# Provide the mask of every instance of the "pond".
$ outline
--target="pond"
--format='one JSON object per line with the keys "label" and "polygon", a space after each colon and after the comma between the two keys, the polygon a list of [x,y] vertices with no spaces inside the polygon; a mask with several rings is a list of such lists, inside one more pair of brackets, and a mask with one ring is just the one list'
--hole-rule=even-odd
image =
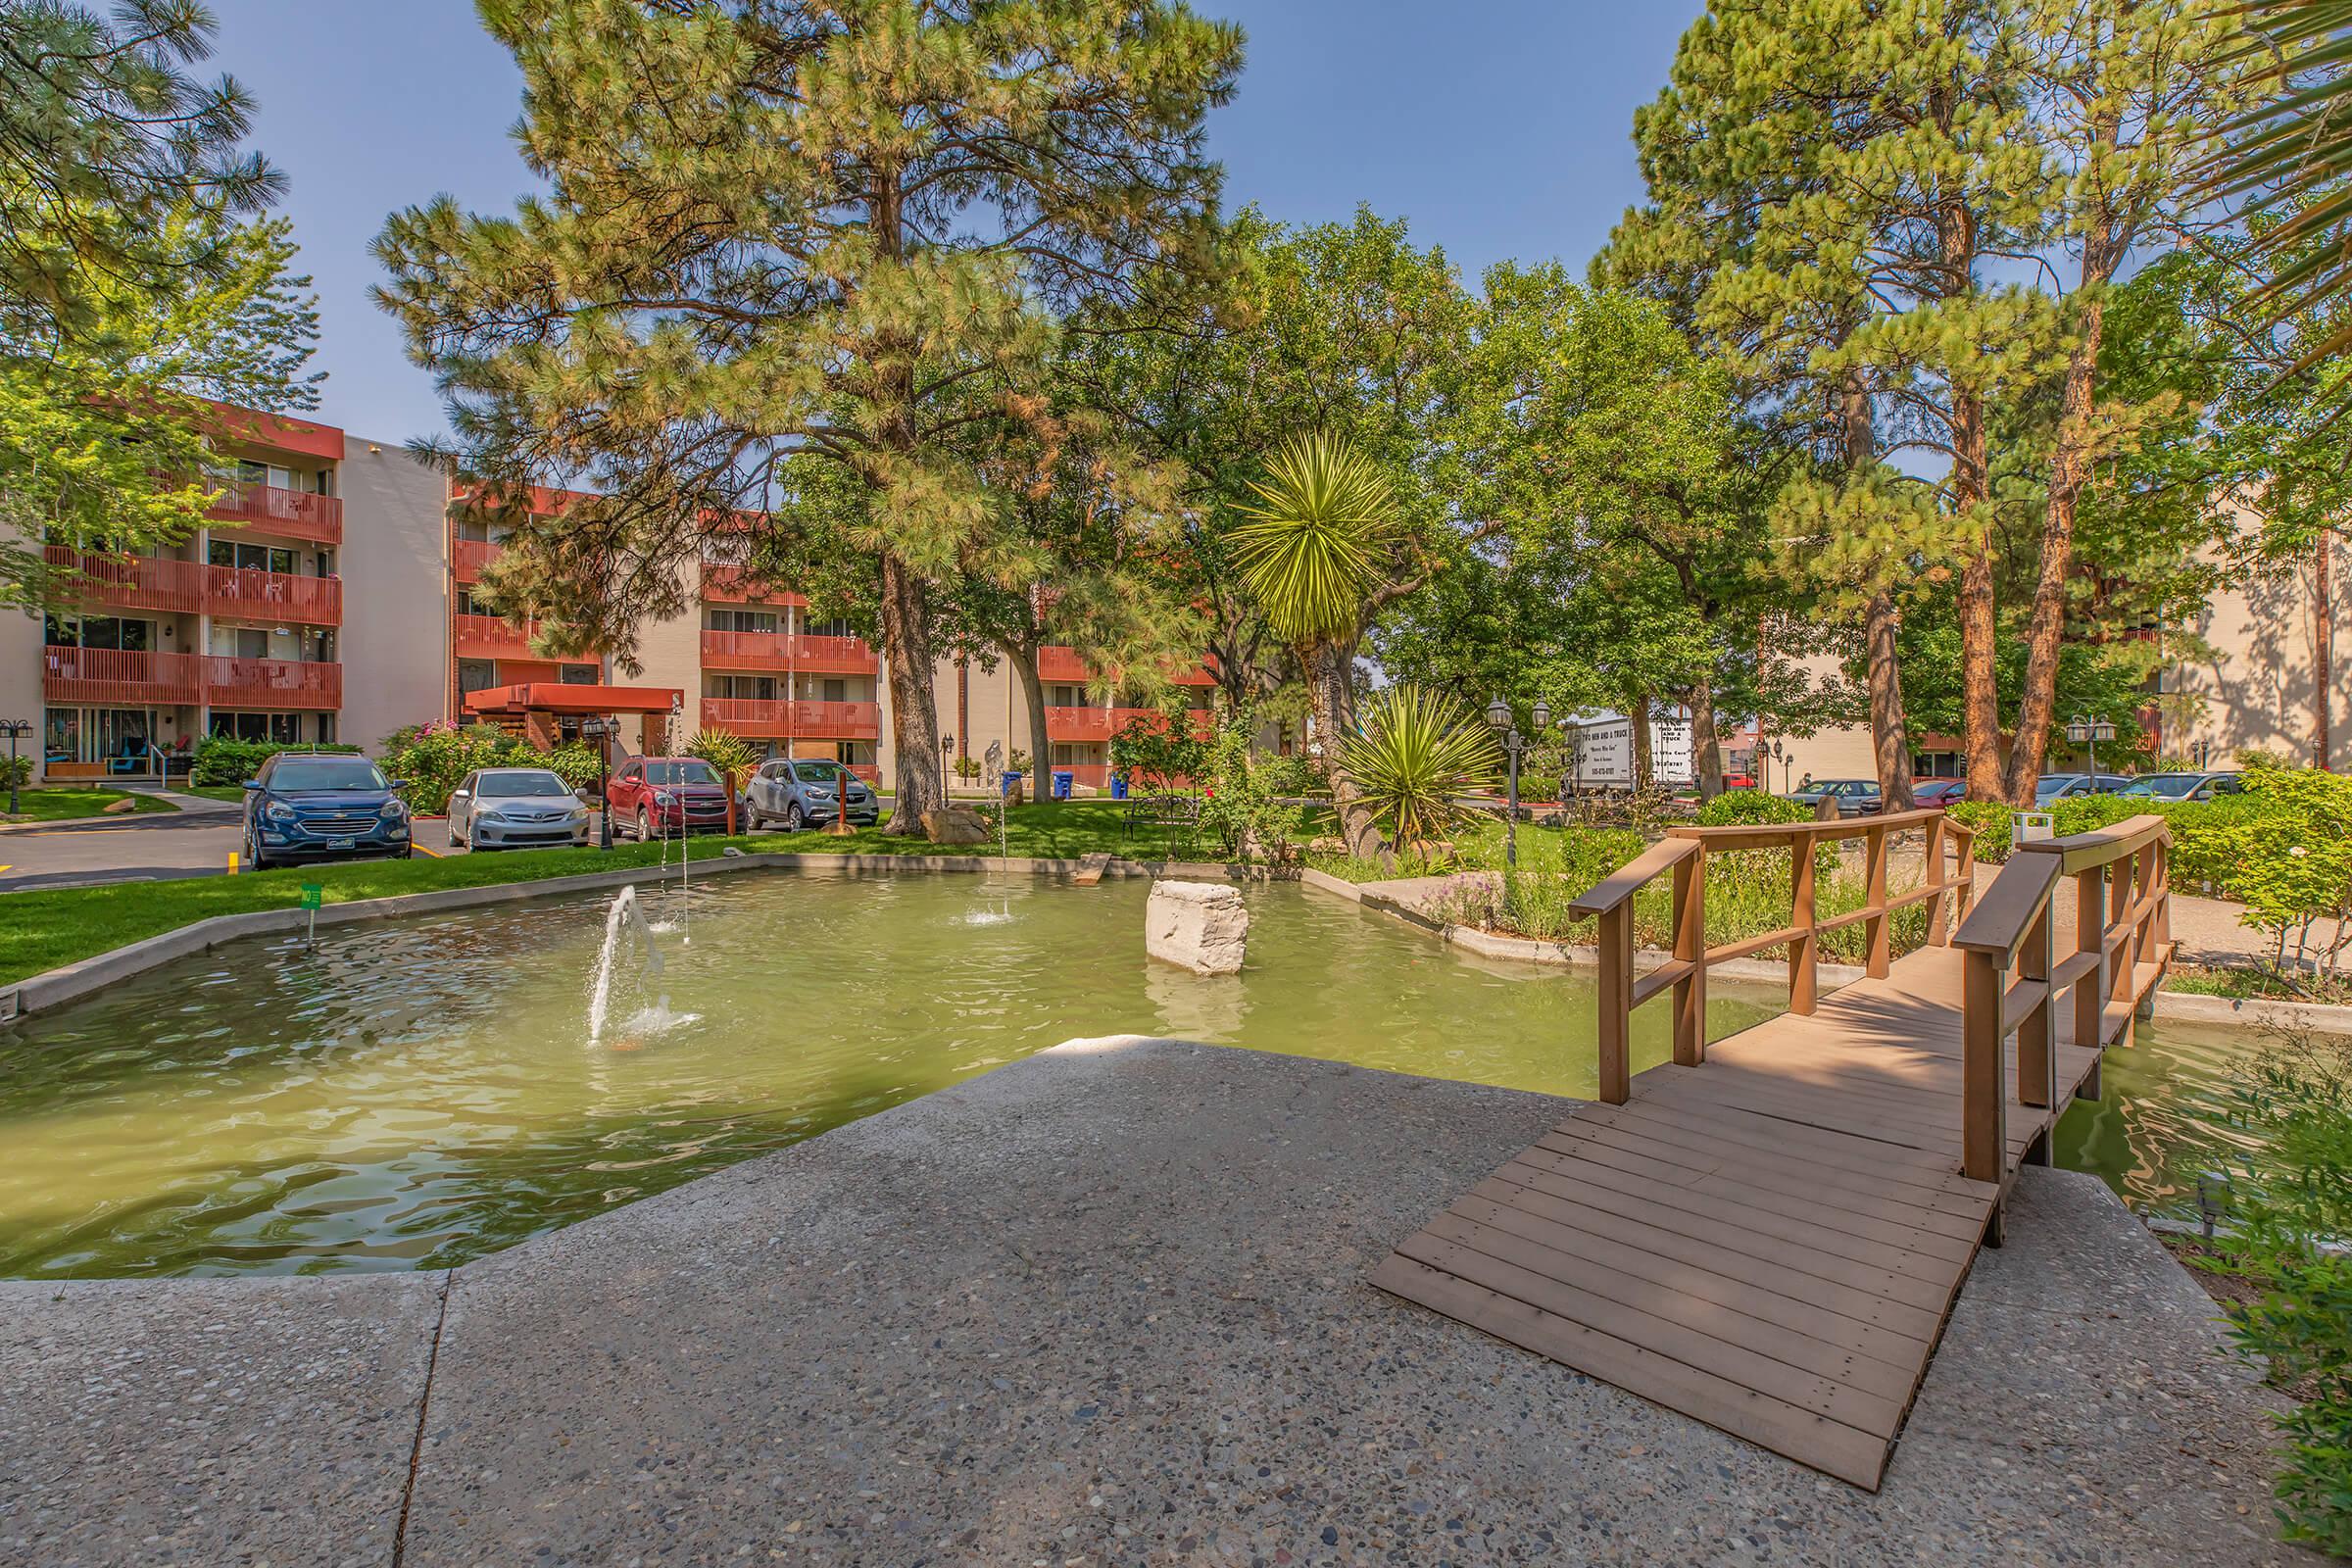
{"label": "pond", "polygon": [[[313,954],[289,938],[240,942],[150,972],[87,1001],[0,1032],[0,1277],[55,1278],[413,1269],[450,1265],[622,1204],[1083,1035],[1166,1035],[1569,1096],[1593,1093],[1595,998],[1590,973],[1477,960],[1389,917],[1288,884],[1252,888],[1250,964],[1240,977],[1197,977],[1144,957],[1142,879],[1083,889],[1027,878],[746,873],[643,895],[658,966],[622,925],[599,1033],[589,1023],[612,895],[569,896],[328,930]],[[2226,1064],[2250,1037],[2165,1029],[2108,1059],[2106,1104],[2077,1104],[2061,1126],[2061,1162],[2097,1171],[2137,1206],[2193,1210],[2194,1169],[2180,1169],[2181,1131],[2212,1119]],[[1720,1037],[1779,1011],[1780,993],[1715,986],[1708,1032]],[[1636,1068],[1669,1054],[1663,1006],[1636,1014]]]}
{"label": "pond", "polygon": [[[1394,919],[1290,884],[1252,888],[1250,964],[1240,977],[1199,977],[1145,958],[1143,879],[1091,888],[969,875],[840,876],[745,873],[644,895],[661,970],[622,942],[600,1040],[589,1040],[591,992],[612,896],[565,897],[328,930],[314,956],[286,939],[241,942],[162,968],[0,1035],[0,1278],[436,1268],[481,1254],[810,1136],[1078,1036],[1163,1034],[1571,1096],[1593,1092],[1595,999],[1589,974],[1471,961]],[[1728,1034],[1778,1009],[1772,994],[1712,1001],[1710,1031]],[[1637,1066],[1670,1054],[1663,1007],[1638,1018]]]}

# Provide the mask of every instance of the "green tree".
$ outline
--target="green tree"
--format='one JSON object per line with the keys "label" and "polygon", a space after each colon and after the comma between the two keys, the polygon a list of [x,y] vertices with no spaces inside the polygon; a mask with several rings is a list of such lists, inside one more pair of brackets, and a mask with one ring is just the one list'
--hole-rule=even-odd
{"label": "green tree", "polygon": [[836,469],[856,496],[829,509],[843,540],[866,560],[890,692],[898,782],[891,830],[907,832],[945,799],[932,679],[937,597],[994,550],[1003,516],[958,438],[1034,397],[1062,313],[1187,259],[1218,181],[1202,151],[1201,115],[1231,92],[1241,34],[1165,0],[744,0],[687,8],[615,0],[482,0],[484,24],[514,54],[524,77],[523,147],[552,187],[505,219],[466,217],[447,197],[395,216],[376,245],[391,279],[378,293],[445,392],[462,466],[503,489],[579,476],[601,496],[516,535],[516,560],[568,626],[626,656],[639,622],[684,609],[700,560],[758,559],[811,467]]}

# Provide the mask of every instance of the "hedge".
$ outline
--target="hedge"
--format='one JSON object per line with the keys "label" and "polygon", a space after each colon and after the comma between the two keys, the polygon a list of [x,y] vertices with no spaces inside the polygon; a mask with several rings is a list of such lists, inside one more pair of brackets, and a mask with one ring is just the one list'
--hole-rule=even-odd
{"label": "hedge", "polygon": [[361,749],[348,745],[283,745],[271,742],[250,742],[222,736],[207,736],[193,751],[189,782],[196,786],[239,786],[254,777],[269,759],[283,752],[354,755]]}

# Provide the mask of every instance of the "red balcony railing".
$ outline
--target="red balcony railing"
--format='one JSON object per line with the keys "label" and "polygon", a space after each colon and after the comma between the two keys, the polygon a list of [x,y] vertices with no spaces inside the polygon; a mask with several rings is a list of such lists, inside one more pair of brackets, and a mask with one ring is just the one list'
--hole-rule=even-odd
{"label": "red balcony railing", "polygon": [[1074,649],[1061,646],[1047,646],[1039,650],[1037,662],[1040,678],[1048,682],[1074,684],[1084,683],[1094,678],[1094,673]]}
{"label": "red balcony railing", "polygon": [[340,546],[344,534],[340,499],[258,483],[230,483],[206,515],[216,521],[276,536]]}
{"label": "red balcony railing", "polygon": [[529,657],[532,640],[540,629],[536,619],[516,624],[498,616],[459,613],[452,616],[455,651],[460,658],[513,659]]}
{"label": "red balcony railing", "polygon": [[171,612],[200,612],[320,625],[340,625],[342,593],[340,579],[220,566],[175,559],[91,555],[53,545],[44,552],[50,565],[79,572],[78,598],[87,603]]}
{"label": "red balcony railing", "polygon": [[705,698],[701,704],[703,727],[725,729],[738,735],[766,738],[879,739],[879,707],[874,703]]}
{"label": "red balcony railing", "polygon": [[753,603],[777,606],[805,606],[807,601],[804,596],[764,584],[753,577],[740,565],[709,564],[703,569],[702,597],[707,601],[732,603]]}
{"label": "red balcony railing", "polygon": [[460,539],[453,541],[452,563],[455,579],[462,584],[479,581],[484,566],[503,553],[503,546],[486,541]]}
{"label": "red balcony railing", "polygon": [[[1101,708],[1086,707],[1049,707],[1046,711],[1049,739],[1055,742],[1084,743],[1108,741],[1135,719],[1160,716],[1157,710],[1132,707]],[[1205,710],[1191,710],[1196,733],[1205,738],[1211,721]]]}
{"label": "red balcony railing", "polygon": [[874,650],[860,638],[800,634],[719,631],[705,629],[701,634],[702,662],[706,667],[874,675],[879,667]]}
{"label": "red balcony railing", "polygon": [[194,655],[54,646],[44,647],[43,696],[53,702],[120,705],[193,704],[202,701],[203,680],[199,658]]}
{"label": "red balcony railing", "polygon": [[214,656],[205,656],[202,661],[206,703],[219,707],[292,710],[333,710],[341,707],[343,670],[340,663]]}

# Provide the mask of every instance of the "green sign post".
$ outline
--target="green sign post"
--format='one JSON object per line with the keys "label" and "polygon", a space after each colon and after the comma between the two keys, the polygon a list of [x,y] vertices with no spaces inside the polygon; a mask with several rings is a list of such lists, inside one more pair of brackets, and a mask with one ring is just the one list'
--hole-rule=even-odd
{"label": "green sign post", "polygon": [[316,944],[316,915],[323,901],[323,884],[307,882],[301,884],[299,907],[308,913],[306,945],[315,950]]}

